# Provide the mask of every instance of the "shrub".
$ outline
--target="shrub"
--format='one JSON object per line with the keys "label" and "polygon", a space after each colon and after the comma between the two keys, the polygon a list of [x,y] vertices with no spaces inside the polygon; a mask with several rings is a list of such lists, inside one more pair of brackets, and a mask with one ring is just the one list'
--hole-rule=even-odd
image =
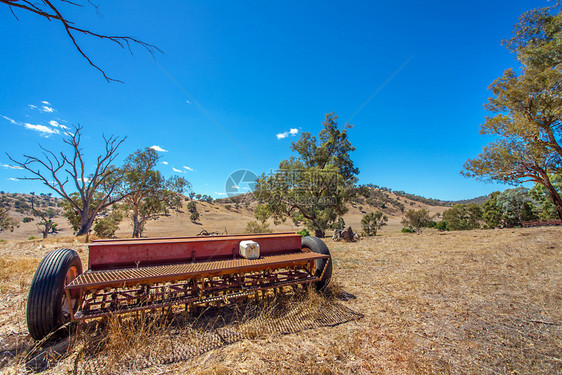
{"label": "shrub", "polygon": [[434,226],[437,229],[442,231],[449,230],[447,227],[447,222],[444,220],[442,220]]}
{"label": "shrub", "polygon": [[35,218],[29,217],[24,217],[22,221],[23,223],[27,223],[35,220],[33,219]]}
{"label": "shrub", "polygon": [[34,240],[38,238],[38,237],[32,235],[28,237],[28,240]]}
{"label": "shrub", "polygon": [[404,233],[415,233],[415,232],[412,228],[408,227],[403,227],[405,228],[402,228],[401,232]]}
{"label": "shrub", "polygon": [[270,233],[273,231],[269,228],[269,224],[267,222],[261,223],[257,221],[251,221],[247,223],[246,227],[245,232],[250,234],[253,233]]}
{"label": "shrub", "polygon": [[300,231],[296,233],[299,234],[303,237],[305,237],[310,236],[310,235],[309,231],[305,228]]}
{"label": "shrub", "polygon": [[368,237],[372,235],[376,236],[377,231],[381,229],[385,225],[389,218],[380,211],[372,212],[367,214],[362,218],[361,223],[363,231]]}
{"label": "shrub", "polygon": [[410,209],[405,213],[405,217],[402,221],[403,227],[408,227],[414,230],[418,234],[422,232],[424,228],[429,227],[432,221],[429,211],[425,209],[421,209],[417,210]]}
{"label": "shrub", "polygon": [[192,213],[197,212],[196,203],[192,201],[190,201],[187,205],[186,207],[188,211]]}

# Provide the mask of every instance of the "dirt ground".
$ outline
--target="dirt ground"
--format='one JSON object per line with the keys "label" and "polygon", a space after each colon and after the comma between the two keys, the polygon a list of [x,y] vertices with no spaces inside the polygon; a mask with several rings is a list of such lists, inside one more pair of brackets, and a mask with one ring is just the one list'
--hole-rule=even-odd
{"label": "dirt ground", "polygon": [[[562,372],[562,227],[536,228],[413,234],[385,233],[353,243],[336,243],[326,239],[332,253],[335,267],[331,299],[337,304],[361,314],[361,318],[336,325],[292,330],[287,334],[256,330],[255,334],[218,345],[187,360],[170,360],[163,364],[136,366],[132,360],[126,368],[126,373],[253,374],[317,374],[380,373],[391,374],[420,373],[549,374]],[[87,245],[70,238],[53,240],[9,241],[0,245],[0,373],[23,373],[33,371],[26,363],[26,353],[30,352],[32,343],[27,336],[25,321],[26,296],[34,270],[43,255],[54,248],[69,247],[78,250],[85,260]],[[161,347],[158,334],[150,339],[139,349],[138,340],[122,340],[120,345],[107,346],[103,355],[149,356],[158,354]],[[62,351],[62,357],[54,359],[46,373],[72,373],[85,343],[78,341]],[[330,303],[315,295],[308,303],[330,309]],[[140,337],[136,327],[127,337]],[[256,324],[260,319],[255,317],[247,324]],[[92,356],[87,359],[95,362],[98,357]],[[160,331],[161,338],[170,332]],[[107,373],[119,372],[107,369]]]}

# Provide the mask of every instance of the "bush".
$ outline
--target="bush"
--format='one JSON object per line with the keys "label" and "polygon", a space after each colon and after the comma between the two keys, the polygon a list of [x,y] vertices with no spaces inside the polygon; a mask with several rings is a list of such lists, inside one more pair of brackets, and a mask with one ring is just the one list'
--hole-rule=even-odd
{"label": "bush", "polygon": [[198,220],[200,216],[200,214],[196,211],[194,212],[192,212],[190,216],[190,220],[192,223],[196,223]]}
{"label": "bush", "polygon": [[361,223],[363,231],[367,236],[372,236],[370,235],[376,236],[377,231],[378,231],[385,225],[389,218],[380,211],[372,212],[367,214],[362,218]]}
{"label": "bush", "polygon": [[37,237],[32,235],[28,237],[28,240],[34,240],[39,238]]}
{"label": "bush", "polygon": [[190,201],[187,205],[186,207],[188,211],[192,213],[197,212],[196,203],[192,201]]}
{"label": "bush", "polygon": [[447,222],[444,220],[442,220],[434,226],[437,229],[442,231],[449,230],[447,227]]}
{"label": "bush", "polygon": [[23,223],[27,223],[35,220],[33,219],[35,218],[29,217],[24,217],[22,221]]}
{"label": "bush", "polygon": [[123,216],[122,212],[118,209],[114,209],[107,217],[100,219],[96,220],[96,223],[93,228],[95,235],[101,238],[109,238],[114,237],[115,233],[119,228],[119,224],[122,220]]}
{"label": "bush", "polygon": [[300,231],[296,233],[299,234],[303,237],[305,237],[310,236],[310,235],[309,231],[305,228]]}
{"label": "bush", "polygon": [[402,228],[401,232],[404,233],[415,233],[415,232],[412,228],[408,227],[403,227],[405,228]]}
{"label": "bush", "polygon": [[263,233],[270,233],[273,231],[269,228],[269,224],[267,222],[261,223],[257,221],[251,221],[247,223],[246,227],[245,232],[250,234]]}

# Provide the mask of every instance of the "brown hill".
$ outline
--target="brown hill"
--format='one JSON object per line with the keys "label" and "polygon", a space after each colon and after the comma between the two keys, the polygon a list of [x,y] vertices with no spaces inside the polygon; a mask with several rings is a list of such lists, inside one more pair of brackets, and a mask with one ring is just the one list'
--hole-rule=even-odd
{"label": "brown hill", "polygon": [[[243,233],[248,222],[255,220],[254,213],[257,202],[250,193],[230,198],[221,199],[210,203],[196,200],[196,206],[200,216],[198,224],[191,222],[189,218],[190,214],[186,208],[189,198],[185,198],[180,209],[158,219],[149,221],[142,236],[181,236],[196,235],[202,231],[233,234],[238,233]],[[424,208],[430,211],[432,215],[443,212],[449,206],[434,206],[397,195],[392,192],[374,188],[368,188],[368,194],[362,195],[348,205],[348,211],[344,216],[344,222],[356,231],[361,231],[360,221],[366,213],[379,210],[385,213],[389,218],[387,226],[383,227],[382,233],[399,232],[402,227],[400,223],[403,217],[403,210]],[[26,239],[32,236],[36,237],[40,236],[37,226],[37,219],[24,223],[23,218],[32,217],[24,206],[29,204],[31,198],[30,194],[10,194],[2,193],[0,197],[7,203],[10,209],[9,214],[19,223],[19,227],[12,232],[7,231],[0,233],[0,239]],[[58,233],[53,236],[71,236],[74,232],[65,217],[59,216],[53,220],[58,223]],[[131,236],[132,226],[130,218],[125,217],[115,235],[122,238]],[[60,212],[58,205],[61,199],[43,195],[37,197],[42,208],[49,207],[55,208]],[[287,222],[277,226],[270,220],[270,228],[274,231],[298,231],[304,227],[296,226],[289,220]]]}

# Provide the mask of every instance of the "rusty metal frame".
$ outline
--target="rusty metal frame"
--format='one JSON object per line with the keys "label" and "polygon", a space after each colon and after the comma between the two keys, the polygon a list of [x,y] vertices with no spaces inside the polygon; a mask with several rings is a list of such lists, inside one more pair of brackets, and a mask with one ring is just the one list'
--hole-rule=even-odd
{"label": "rusty metal frame", "polygon": [[[87,271],[65,287],[72,322],[77,322],[112,315],[130,313],[143,310],[150,310],[185,304],[186,308],[215,302],[226,303],[230,300],[254,296],[266,290],[284,290],[282,288],[321,281],[330,261],[329,255],[313,253],[305,249],[301,252],[270,256],[255,260],[237,259],[198,263],[185,263],[181,264],[100,271]],[[327,260],[320,276],[314,276],[315,262],[321,259]],[[119,276],[111,280],[92,282],[90,275],[108,275]],[[79,290],[78,308],[73,310],[70,295],[72,290]],[[169,273],[169,269],[180,269],[186,266],[191,272]],[[144,271],[149,274],[139,276]]]}

